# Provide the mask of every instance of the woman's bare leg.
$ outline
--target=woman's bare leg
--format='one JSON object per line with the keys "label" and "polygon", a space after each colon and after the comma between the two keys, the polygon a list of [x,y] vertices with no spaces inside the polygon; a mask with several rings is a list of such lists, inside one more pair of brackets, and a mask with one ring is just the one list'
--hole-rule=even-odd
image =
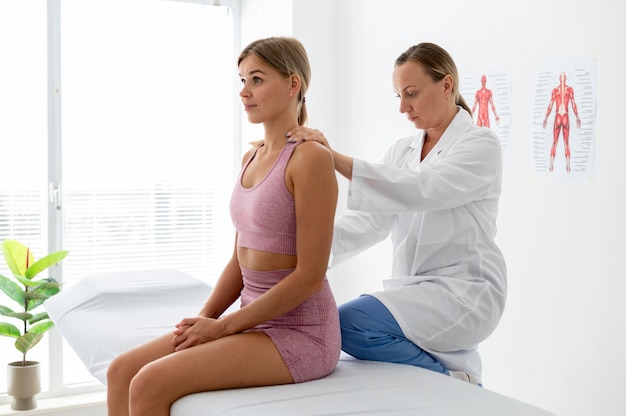
{"label": "woman's bare leg", "polygon": [[186,395],[197,392],[256,386],[286,384],[293,383],[293,379],[276,347],[267,335],[257,332],[250,332],[233,335],[164,356],[143,366],[130,383],[130,416],[169,416],[171,405],[178,399]]}
{"label": "woman's bare leg", "polygon": [[175,348],[172,345],[173,334],[167,334],[141,345],[122,354],[113,360],[109,366],[107,373],[107,407],[109,416],[129,416],[129,389],[131,381],[143,366],[166,355],[173,353]]}

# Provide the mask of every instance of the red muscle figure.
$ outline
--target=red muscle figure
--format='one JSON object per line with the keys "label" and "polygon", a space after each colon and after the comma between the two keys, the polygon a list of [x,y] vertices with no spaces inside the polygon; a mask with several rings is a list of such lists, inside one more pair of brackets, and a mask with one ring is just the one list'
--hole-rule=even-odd
{"label": "red muscle figure", "polygon": [[472,108],[472,113],[474,113],[477,106],[478,106],[478,113],[476,122],[478,126],[490,127],[489,116],[489,105],[490,105],[495,117],[496,123],[499,123],[499,118],[496,112],[495,106],[493,99],[492,91],[486,88],[486,75],[482,75],[481,79],[482,87],[476,91],[474,104]]}
{"label": "red muscle figure", "polygon": [[553,143],[550,154],[550,172],[552,172],[554,167],[554,162],[559,135],[562,130],[563,134],[563,139],[565,151],[566,165],[566,170],[568,173],[571,171],[570,164],[569,129],[570,129],[568,108],[571,100],[572,109],[576,117],[576,124],[579,129],[581,125],[581,121],[578,115],[577,106],[574,99],[574,89],[566,84],[566,76],[565,72],[561,72],[560,77],[560,84],[552,92],[550,101],[543,124],[544,130],[547,124],[547,120],[552,110],[553,105],[556,103],[555,117],[553,131]]}

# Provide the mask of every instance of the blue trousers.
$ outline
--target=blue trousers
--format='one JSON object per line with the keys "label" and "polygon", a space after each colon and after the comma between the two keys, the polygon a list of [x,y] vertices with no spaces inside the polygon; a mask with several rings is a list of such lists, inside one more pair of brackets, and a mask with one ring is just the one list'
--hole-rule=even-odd
{"label": "blue trousers", "polygon": [[448,375],[448,370],[436,359],[405,337],[398,323],[386,307],[375,297],[368,295],[364,295],[339,306],[339,312],[343,351],[359,359],[413,365]]}

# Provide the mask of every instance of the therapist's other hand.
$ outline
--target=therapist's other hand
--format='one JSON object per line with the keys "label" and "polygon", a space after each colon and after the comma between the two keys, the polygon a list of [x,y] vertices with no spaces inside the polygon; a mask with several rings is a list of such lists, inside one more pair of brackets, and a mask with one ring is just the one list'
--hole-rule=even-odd
{"label": "therapist's other hand", "polygon": [[302,141],[315,141],[320,143],[326,147],[330,150],[332,150],[328,141],[322,132],[318,130],[302,126],[299,126],[288,131],[286,135],[288,143],[294,143]]}
{"label": "therapist's other hand", "polygon": [[201,317],[186,318],[177,324],[172,341],[175,351],[179,351],[191,347],[218,339],[223,336],[223,330],[222,323],[216,319]]}

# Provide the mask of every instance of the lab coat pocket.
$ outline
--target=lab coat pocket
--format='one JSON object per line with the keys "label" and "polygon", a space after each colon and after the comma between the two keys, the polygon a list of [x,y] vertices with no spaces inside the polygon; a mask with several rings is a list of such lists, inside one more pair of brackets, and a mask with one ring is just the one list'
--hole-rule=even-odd
{"label": "lab coat pocket", "polygon": [[383,280],[383,286],[385,290],[398,288],[400,287],[419,284],[419,283],[432,279],[428,276],[404,276],[402,277],[396,277],[389,279]]}
{"label": "lab coat pocket", "polygon": [[450,266],[438,269],[428,271],[428,272],[421,273],[417,276],[444,276],[449,277],[470,278],[468,271],[468,266],[465,264],[460,264],[462,265]]}
{"label": "lab coat pocket", "polygon": [[[460,280],[469,280],[468,269],[467,265],[457,265],[428,271],[414,276],[410,276],[396,277],[382,281],[385,289],[391,289],[406,286],[419,284],[425,281],[433,281],[437,282],[441,280],[441,277],[446,277],[460,278]],[[442,279],[445,280],[459,280],[457,279]]]}

